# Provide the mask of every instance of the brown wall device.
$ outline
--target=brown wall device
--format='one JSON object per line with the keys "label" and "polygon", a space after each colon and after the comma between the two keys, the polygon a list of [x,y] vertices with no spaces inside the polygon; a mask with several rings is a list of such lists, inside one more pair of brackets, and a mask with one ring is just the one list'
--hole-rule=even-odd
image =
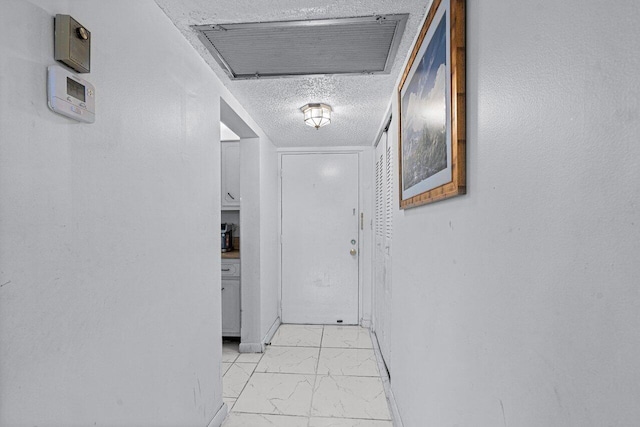
{"label": "brown wall device", "polygon": [[73,18],[68,15],[57,14],[55,18],[55,28],[54,55],[56,60],[61,62],[79,73],[90,73],[91,33],[83,26]]}

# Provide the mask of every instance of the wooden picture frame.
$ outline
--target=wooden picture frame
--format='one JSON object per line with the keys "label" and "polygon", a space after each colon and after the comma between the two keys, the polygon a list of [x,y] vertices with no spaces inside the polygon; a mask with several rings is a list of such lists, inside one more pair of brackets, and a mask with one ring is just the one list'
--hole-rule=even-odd
{"label": "wooden picture frame", "polygon": [[466,109],[465,84],[465,0],[434,0],[409,59],[398,88],[399,114],[399,161],[400,209],[415,207],[466,193],[466,146],[465,113]]}

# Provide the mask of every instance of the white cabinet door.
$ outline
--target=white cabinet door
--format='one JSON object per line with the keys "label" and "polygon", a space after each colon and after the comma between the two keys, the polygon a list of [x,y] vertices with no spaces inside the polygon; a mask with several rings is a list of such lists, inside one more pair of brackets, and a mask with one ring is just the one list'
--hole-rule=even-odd
{"label": "white cabinet door", "polygon": [[221,180],[221,206],[224,208],[240,208],[240,151],[239,142],[221,142],[221,169],[222,173]]}
{"label": "white cabinet door", "polygon": [[240,281],[237,277],[232,279],[223,279],[222,283],[222,336],[240,336]]}

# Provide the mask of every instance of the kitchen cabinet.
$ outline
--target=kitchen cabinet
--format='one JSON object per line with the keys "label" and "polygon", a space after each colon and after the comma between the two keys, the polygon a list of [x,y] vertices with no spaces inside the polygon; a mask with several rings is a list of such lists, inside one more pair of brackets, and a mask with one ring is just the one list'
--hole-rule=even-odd
{"label": "kitchen cabinet", "polygon": [[221,142],[221,206],[223,210],[236,210],[240,208],[240,149],[238,140],[231,142]]}
{"label": "kitchen cabinet", "polygon": [[222,271],[221,291],[222,319],[222,336],[235,337],[239,337],[241,329],[241,321],[240,264],[240,259],[222,259],[221,269]]}

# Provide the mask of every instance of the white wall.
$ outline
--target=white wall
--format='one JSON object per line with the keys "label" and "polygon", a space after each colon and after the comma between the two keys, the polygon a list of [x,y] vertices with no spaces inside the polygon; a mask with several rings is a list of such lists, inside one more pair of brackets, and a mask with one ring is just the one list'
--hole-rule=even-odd
{"label": "white wall", "polygon": [[278,212],[279,203],[278,196],[278,187],[279,179],[277,150],[272,144],[262,144],[260,148],[260,216],[259,220],[260,228],[260,269],[261,315],[260,324],[261,340],[270,339],[267,335],[270,329],[279,317],[280,302],[279,251],[280,247],[279,243],[278,226],[279,217]]}
{"label": "white wall", "polygon": [[640,217],[639,213],[640,175],[640,79],[639,33],[640,5],[634,0],[600,3],[542,1],[530,4],[491,0],[467,3],[467,154],[468,194],[446,201],[395,213],[393,265],[393,349],[391,381],[405,427],[440,426],[635,426],[640,416],[640,342],[637,335],[640,330]]}
{"label": "white wall", "polygon": [[[222,405],[220,369],[220,271],[219,240],[220,206],[219,135],[220,95],[250,124],[255,125],[175,27],[152,1],[36,1],[5,1],[0,21],[0,223],[0,426],[64,425],[143,426],[163,425],[206,426]],[[97,123],[79,124],[49,111],[46,104],[46,66],[53,63],[53,14],[69,13],[92,31],[92,72],[86,76],[97,88]]]}
{"label": "white wall", "polygon": [[241,202],[241,214],[240,218],[242,231],[241,244],[241,294],[242,314],[241,337],[241,351],[257,351],[261,349],[258,345],[261,341],[261,304],[260,261],[261,257],[260,248],[261,234],[260,219],[261,215],[260,202],[260,138],[255,138],[241,139],[240,146],[241,169],[240,180]]}
{"label": "white wall", "polygon": [[240,218],[242,227],[241,248],[241,291],[242,307],[241,352],[261,352],[268,330],[278,320],[279,297],[278,289],[279,283],[279,273],[277,259],[278,242],[277,237],[277,160],[275,147],[267,140],[259,138],[241,139],[240,147],[241,169],[241,211]]}

